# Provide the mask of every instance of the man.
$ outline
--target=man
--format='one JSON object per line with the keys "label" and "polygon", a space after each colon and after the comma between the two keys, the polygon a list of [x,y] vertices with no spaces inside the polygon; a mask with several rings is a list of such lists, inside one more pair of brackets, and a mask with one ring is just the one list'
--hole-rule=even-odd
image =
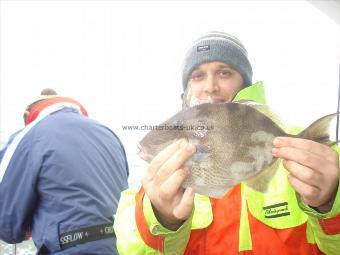
{"label": "man", "polygon": [[56,96],[45,90],[44,95],[27,107],[25,114],[25,128],[13,136],[0,154],[0,239],[10,243],[16,243],[25,240],[31,233],[39,254],[80,254],[94,254],[107,255],[118,254],[115,246],[116,242],[112,226],[121,191],[127,187],[128,168],[124,149],[119,139],[111,130],[99,123],[87,117],[87,112],[80,103],[70,98]]}
{"label": "man", "polygon": [[[192,188],[185,189],[180,186],[191,171],[184,164],[195,153],[196,147],[184,140],[180,140],[170,145],[158,154],[151,162],[147,173],[142,181],[142,188],[138,190],[128,190],[123,193],[117,213],[115,227],[120,254],[190,254],[194,255],[209,254],[255,254],[266,255],[277,254],[281,255],[294,254],[298,255],[317,254],[340,254],[340,215],[339,166],[337,153],[328,147],[308,140],[291,138],[277,137],[274,141],[273,155],[283,160],[269,186],[267,194],[256,192],[242,183],[234,187],[221,199],[215,199],[196,194]],[[252,84],[252,69],[248,59],[246,49],[237,38],[222,32],[211,32],[198,39],[189,50],[184,62],[183,77],[184,105],[189,107],[203,102],[229,102],[243,99],[254,100],[260,103],[265,103],[262,83]],[[126,220],[133,217],[134,221]]]}

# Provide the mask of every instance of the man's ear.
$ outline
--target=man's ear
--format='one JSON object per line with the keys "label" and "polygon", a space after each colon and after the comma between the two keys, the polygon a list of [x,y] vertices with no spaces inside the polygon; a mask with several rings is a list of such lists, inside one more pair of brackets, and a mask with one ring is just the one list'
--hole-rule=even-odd
{"label": "man's ear", "polygon": [[30,112],[26,110],[25,111],[23,115],[24,123],[26,123],[27,116],[28,116]]}

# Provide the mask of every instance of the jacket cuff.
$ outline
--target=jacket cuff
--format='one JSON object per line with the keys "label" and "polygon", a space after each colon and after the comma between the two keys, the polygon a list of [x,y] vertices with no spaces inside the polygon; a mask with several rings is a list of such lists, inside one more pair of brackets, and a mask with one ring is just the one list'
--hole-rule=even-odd
{"label": "jacket cuff", "polygon": [[325,234],[330,235],[340,234],[340,185],[339,183],[337,193],[333,203],[332,208],[329,212],[325,213],[321,213],[317,211],[302,201],[301,197],[297,194],[297,197],[298,203],[303,212],[305,212],[308,216],[313,217],[317,219],[322,229]]}
{"label": "jacket cuff", "polygon": [[144,212],[145,218],[146,216],[147,223],[150,228],[151,233],[155,235],[161,235],[176,234],[180,233],[184,230],[189,228],[190,230],[192,221],[193,213],[191,215],[176,231],[170,230],[163,226],[157,219],[154,213],[151,203],[150,199],[146,196],[144,196],[143,204]]}
{"label": "jacket cuff", "polygon": [[194,209],[190,216],[176,231],[170,230],[163,226],[157,219],[155,215],[152,207],[151,202],[147,196],[145,196],[143,202],[144,212],[151,234],[159,236],[164,236],[164,253],[168,255],[176,255],[184,253],[186,247],[190,237],[193,215]]}
{"label": "jacket cuff", "polygon": [[138,229],[143,240],[148,246],[162,253],[178,255],[183,253],[189,240],[192,222],[193,212],[190,216],[182,225],[180,228],[175,231],[170,230],[161,225],[161,224],[157,219],[153,211],[152,207],[151,202],[148,197],[144,193],[144,191],[141,187],[141,189],[136,196],[136,221]]}

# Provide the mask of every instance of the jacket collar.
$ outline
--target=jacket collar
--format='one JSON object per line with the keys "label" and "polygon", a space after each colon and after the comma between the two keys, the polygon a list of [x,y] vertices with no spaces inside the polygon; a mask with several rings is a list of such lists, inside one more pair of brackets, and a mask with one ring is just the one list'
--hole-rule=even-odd
{"label": "jacket collar", "polygon": [[237,93],[233,101],[246,100],[252,100],[257,102],[261,104],[266,104],[266,100],[265,96],[264,85],[262,81],[260,81],[256,83],[243,89]]}
{"label": "jacket collar", "polygon": [[53,97],[51,98],[45,99],[40,101],[35,105],[33,107],[30,112],[27,116],[25,122],[26,126],[35,120],[39,115],[39,114],[47,108],[53,105],[57,105],[61,107],[71,107],[76,109],[82,114],[85,116],[88,116],[88,114],[84,107],[78,102],[75,100],[71,98],[65,97]]}

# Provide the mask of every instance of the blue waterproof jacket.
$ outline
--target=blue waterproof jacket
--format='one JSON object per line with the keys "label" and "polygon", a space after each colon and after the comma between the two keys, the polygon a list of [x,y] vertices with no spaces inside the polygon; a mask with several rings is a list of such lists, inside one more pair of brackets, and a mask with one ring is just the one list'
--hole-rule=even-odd
{"label": "blue waterproof jacket", "polygon": [[[125,152],[121,143],[117,137],[111,130],[97,122],[80,114],[74,109],[66,107],[47,116],[29,130],[17,145],[5,171],[1,173],[0,186],[0,239],[12,244],[23,241],[27,232],[32,230],[32,237],[37,248],[49,254],[92,254],[108,255],[117,254],[115,237],[92,241],[62,249],[60,241],[60,235],[74,230],[112,222],[116,211],[121,191],[127,188],[128,168]],[[10,147],[7,143],[0,152],[0,162],[4,159],[4,155]],[[13,136],[9,143],[13,142]]]}

